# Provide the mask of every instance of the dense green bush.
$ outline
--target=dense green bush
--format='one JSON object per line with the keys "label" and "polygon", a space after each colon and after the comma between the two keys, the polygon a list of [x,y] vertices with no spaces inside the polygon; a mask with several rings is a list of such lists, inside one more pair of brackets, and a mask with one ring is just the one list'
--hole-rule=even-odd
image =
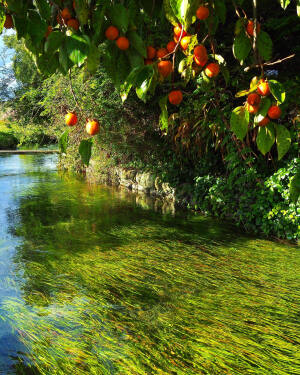
{"label": "dense green bush", "polygon": [[0,149],[14,149],[17,147],[18,141],[18,140],[13,134],[5,132],[0,131]]}

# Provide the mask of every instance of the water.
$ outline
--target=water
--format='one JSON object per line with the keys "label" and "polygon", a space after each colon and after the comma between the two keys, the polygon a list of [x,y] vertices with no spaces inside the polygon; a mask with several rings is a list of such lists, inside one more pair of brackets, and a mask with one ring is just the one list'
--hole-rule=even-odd
{"label": "water", "polygon": [[223,374],[240,375],[256,374],[267,375],[300,374],[299,349],[299,248],[245,236],[224,224],[192,214],[163,215],[147,208],[147,201],[128,193],[105,187],[93,186],[72,177],[60,176],[55,170],[56,156],[48,155],[0,156],[0,374],[110,374],[146,375],[150,374],[207,375]]}

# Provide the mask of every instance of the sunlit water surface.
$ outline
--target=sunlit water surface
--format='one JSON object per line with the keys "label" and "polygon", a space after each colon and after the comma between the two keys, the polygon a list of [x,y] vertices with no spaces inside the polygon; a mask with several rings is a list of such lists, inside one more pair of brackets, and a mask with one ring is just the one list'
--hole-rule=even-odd
{"label": "sunlit water surface", "polygon": [[300,374],[299,351],[299,248],[248,237],[223,224],[207,218],[190,214],[163,215],[148,208],[142,197],[110,188],[90,185],[73,177],[59,175],[55,170],[56,156],[15,156],[0,156],[0,374],[96,374],[117,374],[144,375],[151,374],[206,375],[223,374],[237,375],[256,374],[267,375]]}

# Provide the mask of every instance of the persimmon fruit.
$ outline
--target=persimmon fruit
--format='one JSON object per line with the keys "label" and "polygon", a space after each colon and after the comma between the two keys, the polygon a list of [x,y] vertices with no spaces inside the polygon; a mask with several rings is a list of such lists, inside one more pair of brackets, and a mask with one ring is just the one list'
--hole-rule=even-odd
{"label": "persimmon fruit", "polygon": [[45,34],[45,38],[49,38],[48,37],[51,33],[53,30],[52,26],[50,24],[47,28],[47,30]]}
{"label": "persimmon fruit", "polygon": [[201,59],[199,59],[195,54],[193,57],[194,61],[196,64],[197,65],[203,67],[205,66],[208,60],[208,59],[207,55],[205,59],[205,57]]}
{"label": "persimmon fruit", "polygon": [[76,113],[72,112],[68,112],[65,116],[65,121],[66,125],[71,126],[73,126],[77,124],[78,119]]}
{"label": "persimmon fruit", "polygon": [[147,49],[147,59],[154,59],[156,56],[156,49],[152,46],[148,46]]}
{"label": "persimmon fruit", "polygon": [[78,20],[74,18],[71,18],[71,19],[67,21],[67,25],[70,29],[71,28],[76,31],[79,30],[79,25],[80,25]]}
{"label": "persimmon fruit", "polygon": [[180,42],[180,45],[183,50],[187,50],[190,42],[191,38],[190,36],[186,36],[182,38]]}
{"label": "persimmon fruit", "polygon": [[263,127],[267,125],[270,121],[270,120],[267,116],[263,118],[258,124],[259,126]]}
{"label": "persimmon fruit", "polygon": [[183,98],[183,95],[181,91],[179,90],[174,90],[170,92],[168,96],[169,102],[174,105],[178,105],[182,102]]}
{"label": "persimmon fruit", "polygon": [[251,104],[247,103],[247,107],[246,107],[248,112],[251,114],[256,114],[258,111],[259,107],[257,106],[249,105]]}
{"label": "persimmon fruit", "polygon": [[204,6],[200,6],[197,10],[196,12],[196,16],[199,20],[203,20],[207,19],[210,13],[208,8]]}
{"label": "persimmon fruit", "polygon": [[112,25],[108,27],[105,32],[105,35],[108,40],[116,40],[118,38],[119,34],[119,29]]}
{"label": "persimmon fruit", "polygon": [[96,120],[88,120],[86,124],[86,131],[88,134],[93,136],[94,135],[98,134],[100,129],[100,125],[98,121]]}
{"label": "persimmon fruit", "polygon": [[168,50],[165,48],[162,48],[158,49],[156,54],[157,58],[163,58],[168,54]]}
{"label": "persimmon fruit", "polygon": [[121,50],[127,50],[129,48],[130,44],[129,40],[127,40],[129,39],[123,36],[122,36],[120,37],[116,40],[117,47]]}
{"label": "persimmon fruit", "polygon": [[[253,37],[254,35],[254,21],[250,20],[249,20],[246,27],[246,30],[249,36]],[[258,34],[260,33],[260,29],[261,27],[259,22],[257,22],[257,28],[256,33]]]}
{"label": "persimmon fruit", "polygon": [[4,24],[4,28],[9,29],[13,28],[14,25],[12,17],[10,14],[6,14],[6,16]]}
{"label": "persimmon fruit", "polygon": [[262,96],[268,96],[270,94],[270,90],[269,85],[267,81],[261,80],[260,83],[257,88],[257,93]]}
{"label": "persimmon fruit", "polygon": [[175,52],[173,51],[175,50],[177,43],[175,41],[171,41],[167,44],[166,48],[169,53]]}
{"label": "persimmon fruit", "polygon": [[260,103],[261,99],[260,95],[259,95],[256,93],[250,93],[247,98],[247,103],[253,106],[258,106]]}
{"label": "persimmon fruit", "polygon": [[166,77],[172,72],[173,67],[171,62],[169,61],[160,61],[158,64],[158,70],[161,76]]}
{"label": "persimmon fruit", "polygon": [[197,45],[194,49],[194,54],[197,58],[199,60],[204,60],[206,59],[207,61],[207,51],[205,47],[206,46],[201,45]]}
{"label": "persimmon fruit", "polygon": [[219,64],[215,63],[209,63],[205,69],[205,74],[210,78],[216,77],[219,73],[220,72],[220,68]]}
{"label": "persimmon fruit", "polygon": [[182,25],[178,24],[178,25],[174,27],[173,32],[174,30],[174,36],[176,36],[179,40],[179,37],[181,36],[181,32],[182,34],[182,38],[186,36],[187,34],[188,33],[184,30],[182,31]]}
{"label": "persimmon fruit", "polygon": [[273,105],[269,108],[268,113],[268,117],[271,119],[277,119],[281,116],[282,112],[279,106],[275,105]]}
{"label": "persimmon fruit", "polygon": [[72,16],[68,8],[64,8],[61,12],[61,16],[64,20],[65,22],[71,19],[72,17]]}

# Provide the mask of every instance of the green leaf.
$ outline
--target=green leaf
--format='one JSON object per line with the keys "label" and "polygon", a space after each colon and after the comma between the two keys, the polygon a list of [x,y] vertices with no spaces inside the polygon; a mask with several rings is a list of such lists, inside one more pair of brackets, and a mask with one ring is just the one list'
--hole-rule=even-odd
{"label": "green leaf", "polygon": [[3,7],[0,7],[0,34],[2,33],[4,24],[5,23],[6,17],[5,11]]}
{"label": "green leaf", "polygon": [[39,55],[36,59],[36,63],[39,70],[43,75],[48,76],[54,74],[59,67],[59,54],[57,53],[49,55],[50,54],[43,54]]}
{"label": "green leaf", "polygon": [[65,43],[68,56],[70,60],[73,64],[75,64],[80,67],[84,62],[88,55],[89,51],[89,44],[87,40],[84,36],[83,36],[75,34],[71,35],[66,38],[66,43]]}
{"label": "green leaf", "polygon": [[68,145],[69,137],[69,130],[66,130],[61,136],[59,139],[58,143],[61,154],[62,153],[66,154]]}
{"label": "green leaf", "polygon": [[131,46],[135,48],[140,54],[141,55],[145,58],[147,57],[147,54],[145,42],[142,39],[135,31],[130,31],[128,34],[128,36]]}
{"label": "green leaf", "polygon": [[233,49],[233,53],[236,59],[237,59],[241,62],[242,62],[246,59],[250,52],[252,47],[250,39],[248,38],[244,32],[243,32],[234,38]]}
{"label": "green leaf", "polygon": [[131,89],[135,84],[137,77],[142,68],[140,67],[136,67],[131,71],[125,81],[121,86],[120,89],[120,93],[122,101],[123,102],[126,100]]}
{"label": "green leaf", "polygon": [[48,20],[50,19],[51,15],[51,9],[50,5],[47,0],[35,0],[36,5],[38,9],[39,13],[43,19]]}
{"label": "green leaf", "polygon": [[45,34],[47,30],[47,23],[40,16],[38,12],[31,10],[28,13],[28,24],[27,31],[30,36],[32,43],[36,46],[38,46],[41,42],[45,36]]}
{"label": "green leaf", "polygon": [[87,2],[84,0],[75,0],[76,2],[76,9],[75,7],[76,14],[81,26],[83,26],[87,24],[89,19],[89,13],[90,11]]}
{"label": "green leaf", "polygon": [[295,204],[296,204],[299,198],[300,194],[300,172],[298,171],[295,176],[291,179],[290,186],[290,191],[289,189],[290,196],[290,200]]}
{"label": "green leaf", "polygon": [[104,16],[107,9],[107,1],[100,9],[100,7],[95,10],[92,14],[93,20],[93,34],[92,39],[95,45],[97,45],[104,40],[105,36],[105,18]]}
{"label": "green leaf", "polygon": [[221,1],[215,1],[214,4],[216,13],[223,25],[225,23],[226,19],[226,7],[225,2]]}
{"label": "green leaf", "polygon": [[254,123],[256,124],[263,120],[267,115],[268,109],[269,109],[271,105],[271,101],[269,98],[265,97],[263,99],[262,97],[260,104],[259,109],[257,113],[254,117]]}
{"label": "green leaf", "polygon": [[283,9],[285,10],[290,3],[291,0],[280,0],[280,4]]}
{"label": "green leaf", "polygon": [[127,9],[121,4],[117,4],[113,6],[110,6],[109,11],[109,18],[111,19],[112,25],[116,26],[122,33],[126,33],[128,28],[129,22],[129,15]]}
{"label": "green leaf", "polygon": [[137,76],[136,81],[136,92],[138,97],[145,102],[146,102],[146,100],[147,94],[151,86],[152,82],[154,78],[154,70],[152,65],[147,65],[141,70]]}
{"label": "green leaf", "polygon": [[70,59],[69,59],[65,45],[65,43],[63,43],[63,44],[59,51],[59,62],[62,69],[65,75],[68,71],[73,65]]}
{"label": "green leaf", "polygon": [[159,100],[159,104],[161,109],[161,113],[159,118],[159,122],[161,130],[168,130],[168,113],[167,106],[168,96],[166,95]]}
{"label": "green leaf", "polygon": [[82,140],[79,146],[79,153],[81,157],[81,159],[84,165],[89,166],[89,163],[91,156],[93,142],[92,139],[84,139],[86,140]]}
{"label": "green leaf", "polygon": [[187,19],[188,13],[190,6],[190,1],[188,0],[170,0],[170,4],[173,11],[175,15],[180,22],[184,27],[186,30],[189,25],[187,23]]}
{"label": "green leaf", "polygon": [[27,34],[28,22],[27,17],[26,19],[23,15],[21,16],[17,15],[13,15],[12,18],[13,18],[14,26],[16,30],[17,34],[17,38],[19,39],[23,38]]}
{"label": "green leaf", "polygon": [[256,143],[258,148],[264,156],[267,152],[269,152],[275,141],[275,135],[274,124],[270,122],[267,126],[263,127],[259,127],[258,132],[257,138],[256,139]]}
{"label": "green leaf", "polygon": [[100,52],[96,45],[92,44],[91,44],[88,56],[87,57],[87,70],[92,74],[96,73],[100,63]]}
{"label": "green leaf", "polygon": [[170,1],[171,0],[163,0],[163,4],[164,10],[165,15],[168,21],[175,26],[179,23],[179,22],[171,6]]}
{"label": "green leaf", "polygon": [[300,0],[296,0],[296,8],[297,14],[300,18]]}
{"label": "green leaf", "polygon": [[277,124],[275,125],[276,131],[276,139],[278,156],[278,160],[281,160],[283,156],[287,153],[290,147],[291,143],[291,136],[289,131],[286,127],[282,125]]}
{"label": "green leaf", "polygon": [[62,45],[63,41],[65,38],[65,34],[59,31],[52,31],[48,37],[45,43],[45,47],[44,48],[46,53],[53,53],[58,50],[61,45]]}
{"label": "green leaf", "polygon": [[243,140],[243,139],[247,133],[248,129],[248,126],[250,117],[244,106],[239,106],[234,109],[231,114],[230,123],[231,129],[237,137],[238,139]]}
{"label": "green leaf", "polygon": [[272,56],[272,52],[273,44],[272,40],[268,33],[262,31],[258,34],[257,39],[257,47],[258,51],[262,58],[266,61],[270,60]]}
{"label": "green leaf", "polygon": [[279,103],[282,104],[285,100],[286,94],[283,85],[279,82],[275,80],[269,80],[268,82],[270,90],[272,94]]}

